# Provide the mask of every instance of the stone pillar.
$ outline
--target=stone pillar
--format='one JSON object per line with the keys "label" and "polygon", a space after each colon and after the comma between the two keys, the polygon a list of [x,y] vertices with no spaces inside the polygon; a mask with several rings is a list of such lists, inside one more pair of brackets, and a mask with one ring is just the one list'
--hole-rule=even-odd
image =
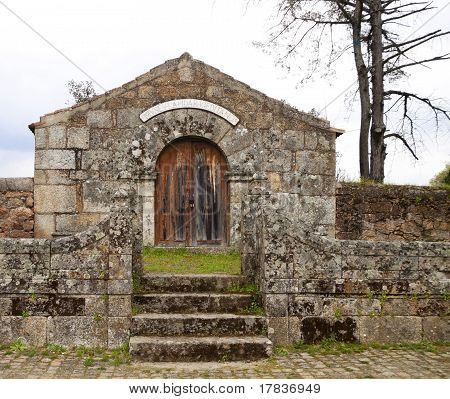
{"label": "stone pillar", "polygon": [[142,226],[143,246],[155,246],[155,224],[154,226],[155,218],[155,184],[157,173],[143,177],[138,183],[138,195],[140,199],[142,211]]}
{"label": "stone pillar", "polygon": [[[139,219],[135,209],[135,191],[131,188],[129,189],[119,189],[113,196],[113,204],[111,208],[109,235],[110,239],[109,246],[109,269],[108,292],[108,348],[114,348],[128,342],[130,334],[131,312],[131,298],[133,290],[132,276],[136,255],[136,242],[141,240],[141,236],[136,229],[136,224]],[[138,255],[138,263],[140,258]]]}
{"label": "stone pillar", "polygon": [[267,178],[262,174],[255,174],[249,182],[249,189],[247,194],[243,196],[242,205],[242,273],[252,279],[259,284],[261,277],[261,270],[262,261],[261,257],[263,254],[262,248],[263,244],[262,227],[263,220],[262,216],[265,202],[270,193],[267,187]]}
{"label": "stone pillar", "polygon": [[242,251],[242,202],[244,197],[249,191],[251,182],[253,178],[251,176],[239,174],[234,174],[230,172],[227,172],[226,177],[228,182],[229,198],[229,211],[228,220],[229,240],[228,238],[229,246]]}

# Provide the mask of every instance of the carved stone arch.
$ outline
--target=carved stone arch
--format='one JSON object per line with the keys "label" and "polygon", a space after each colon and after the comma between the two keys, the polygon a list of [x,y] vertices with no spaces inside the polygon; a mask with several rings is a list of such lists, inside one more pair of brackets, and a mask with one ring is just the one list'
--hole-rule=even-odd
{"label": "carved stone arch", "polygon": [[239,127],[232,126],[229,122],[213,113],[204,110],[194,109],[175,109],[157,115],[147,121],[139,134],[142,145],[143,153],[143,160],[145,164],[145,174],[150,175],[156,172],[155,168],[157,158],[165,146],[178,139],[185,136],[200,137],[211,141],[218,145],[224,154],[227,150],[222,147],[222,142],[227,143],[227,140],[223,141],[224,137],[229,136],[234,136],[235,132]]}
{"label": "carved stone arch", "polygon": [[[155,116],[145,123],[149,127],[151,134],[155,135],[160,140],[160,144],[164,146],[176,139],[183,136],[198,136],[212,141],[217,144],[222,140],[224,136],[230,133],[235,128],[229,122],[207,111],[192,109],[179,109],[166,112]],[[158,150],[163,149],[159,146]]]}

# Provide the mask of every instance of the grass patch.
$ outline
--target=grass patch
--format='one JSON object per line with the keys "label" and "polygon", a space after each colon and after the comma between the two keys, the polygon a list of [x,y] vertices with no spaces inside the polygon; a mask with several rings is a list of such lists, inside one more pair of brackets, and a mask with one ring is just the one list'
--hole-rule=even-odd
{"label": "grass patch", "polygon": [[255,296],[250,304],[250,305],[245,308],[240,312],[238,313],[245,315],[256,315],[261,316],[265,314],[264,309],[262,306],[261,302],[261,298],[259,296]]}
{"label": "grass patch", "polygon": [[93,348],[89,348],[84,346],[80,346],[76,348],[75,349],[75,353],[77,357],[81,358],[90,357],[94,356],[95,352]]}
{"label": "grass patch", "polygon": [[85,367],[89,367],[93,366],[94,362],[93,358],[92,357],[88,357],[86,358],[85,358],[83,363]]}
{"label": "grass patch", "polygon": [[136,273],[132,273],[132,281],[133,291],[134,293],[138,293],[142,291],[141,281],[140,276]]}
{"label": "grass patch", "polygon": [[141,306],[140,306],[136,304],[132,303],[132,314],[133,316],[135,315],[139,315],[137,314],[143,313],[142,310]]}
{"label": "grass patch", "polygon": [[328,338],[316,344],[306,344],[302,341],[299,341],[289,346],[278,346],[274,348],[274,355],[279,356],[286,356],[291,353],[295,353],[304,352],[312,355],[317,354],[332,354],[336,355],[354,353],[360,353],[369,350],[409,350],[421,352],[431,352],[436,353],[449,350],[450,348],[450,341],[439,341],[437,342],[423,341],[416,343],[401,343],[389,344],[372,342],[368,343],[358,343],[338,342],[332,338]]}
{"label": "grass patch", "polygon": [[112,350],[111,353],[110,358],[115,366],[118,366],[122,364],[126,364],[130,363],[131,359],[131,357],[129,353],[129,345],[127,344],[123,344],[123,345],[117,348]]}
{"label": "grass patch", "polygon": [[273,351],[274,355],[279,356],[287,356],[291,353],[290,352],[289,348],[282,346],[276,346]]}
{"label": "grass patch", "polygon": [[259,291],[258,286],[253,283],[249,283],[244,285],[234,284],[230,287],[229,292],[232,293],[258,293]]}
{"label": "grass patch", "polygon": [[26,343],[19,339],[19,340],[16,341],[10,344],[9,348],[10,350],[11,351],[15,353],[24,352],[28,349],[28,345],[27,347]]}
{"label": "grass patch", "polygon": [[51,353],[56,354],[54,355],[59,355],[65,352],[66,352],[67,349],[63,346],[62,345],[54,344],[51,343],[47,345],[47,350]]}
{"label": "grass patch", "polygon": [[240,274],[241,268],[241,258],[239,252],[209,253],[204,253],[192,252],[184,248],[176,249],[152,248],[148,247],[143,249],[143,261],[145,270],[151,272],[182,273],[207,274],[214,273]]}

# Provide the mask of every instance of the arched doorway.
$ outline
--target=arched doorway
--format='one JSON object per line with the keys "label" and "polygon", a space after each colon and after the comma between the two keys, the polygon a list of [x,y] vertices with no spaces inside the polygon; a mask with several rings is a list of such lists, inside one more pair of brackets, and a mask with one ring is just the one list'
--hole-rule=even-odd
{"label": "arched doorway", "polygon": [[225,173],[228,169],[228,162],[216,144],[200,138],[184,137],[171,143],[163,149],[157,161],[156,168],[158,173],[155,190],[155,233],[156,245],[175,246],[227,245],[227,228],[228,190],[225,178]]}

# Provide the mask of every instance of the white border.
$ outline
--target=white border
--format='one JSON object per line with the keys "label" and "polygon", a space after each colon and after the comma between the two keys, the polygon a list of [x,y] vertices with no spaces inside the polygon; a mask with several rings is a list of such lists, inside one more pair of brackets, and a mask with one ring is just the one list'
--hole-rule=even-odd
{"label": "white border", "polygon": [[238,117],[226,109],[218,105],[205,100],[191,99],[180,99],[176,100],[173,100],[161,103],[146,110],[140,114],[140,119],[144,122],[146,122],[157,115],[171,110],[187,108],[204,110],[215,114],[229,122],[232,126],[236,126],[239,121]]}

